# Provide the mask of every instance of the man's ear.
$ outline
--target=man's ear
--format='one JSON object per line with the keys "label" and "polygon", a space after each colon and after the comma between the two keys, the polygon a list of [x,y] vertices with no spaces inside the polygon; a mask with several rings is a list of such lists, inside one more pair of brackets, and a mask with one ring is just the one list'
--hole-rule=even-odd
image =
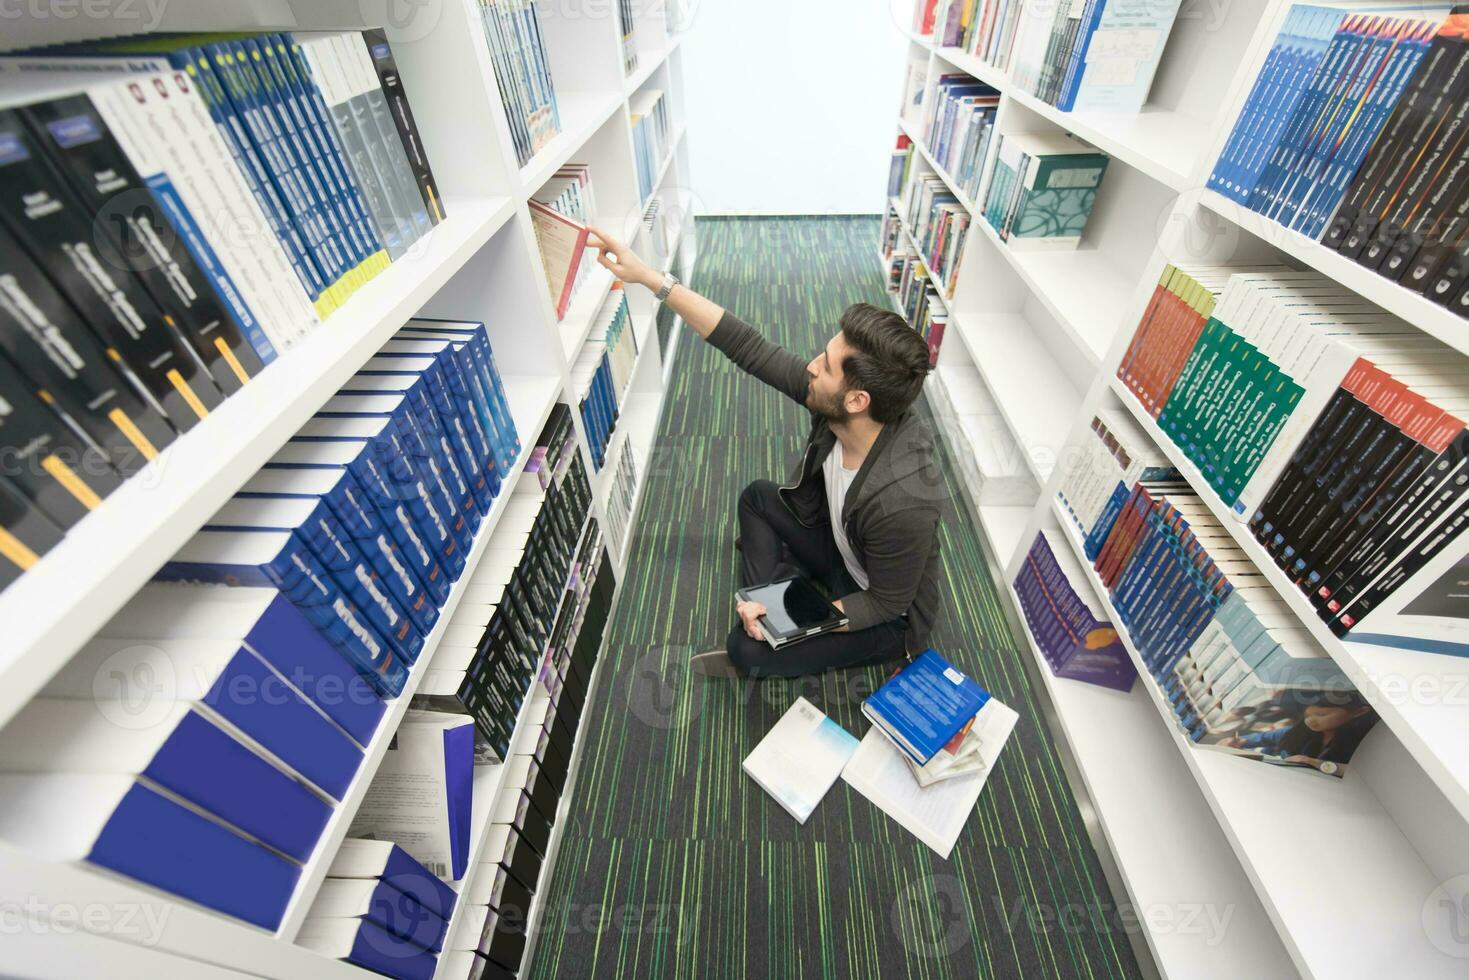
{"label": "man's ear", "polygon": [[869,408],[871,401],[870,394],[862,389],[847,391],[843,397],[844,408],[851,414],[860,414]]}

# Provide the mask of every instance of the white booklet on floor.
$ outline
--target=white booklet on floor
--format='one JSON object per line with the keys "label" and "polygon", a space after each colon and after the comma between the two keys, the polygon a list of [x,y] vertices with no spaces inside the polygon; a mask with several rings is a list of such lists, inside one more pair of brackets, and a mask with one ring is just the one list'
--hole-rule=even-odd
{"label": "white booklet on floor", "polygon": [[870,728],[840,775],[846,782],[944,858],[948,859],[963,827],[1018,718],[1016,712],[992,697],[977,714],[970,734],[978,738],[984,768],[974,774],[943,780],[925,788],[919,785],[901,752],[875,727]]}
{"label": "white booklet on floor", "polygon": [[803,697],[795,702],[742,763],[744,770],[802,825],[833,784],[858,747],[858,741]]}

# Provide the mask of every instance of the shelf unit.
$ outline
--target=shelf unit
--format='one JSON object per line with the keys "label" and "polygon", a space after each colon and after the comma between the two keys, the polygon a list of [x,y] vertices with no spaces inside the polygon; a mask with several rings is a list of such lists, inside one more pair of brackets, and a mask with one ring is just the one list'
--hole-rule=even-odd
{"label": "shelf unit", "polygon": [[[907,30],[910,63],[927,64],[929,93],[938,73],[965,73],[1000,90],[998,132],[1066,130],[1112,157],[1080,247],[1071,253],[1010,251],[978,213],[988,188],[966,196],[927,148],[923,111],[898,113],[895,130],[913,140],[913,171],[938,175],[973,216],[947,308],[949,325],[928,387],[940,430],[956,457],[967,501],[1008,581],[1013,581],[1038,531],[1059,528],[1076,551],[1095,591],[1107,601],[1055,496],[1070,454],[1088,437],[1087,422],[1103,407],[1125,408],[1172,460],[1281,597],[1373,705],[1381,718],[1340,781],[1194,747],[1183,735],[1127,636],[1124,643],[1142,676],[1128,695],[1054,677],[1028,629],[1025,643],[1050,704],[1057,735],[1069,746],[1129,902],[1138,909],[1179,909],[1199,901],[1234,910],[1223,943],[1144,921],[1141,930],[1160,973],[1169,977],[1246,976],[1374,977],[1400,969],[1415,977],[1460,976],[1468,945],[1453,942],[1443,909],[1464,898],[1469,849],[1469,768],[1459,750],[1469,732],[1469,668],[1459,659],[1335,639],[1300,594],[1115,378],[1115,370],[1165,264],[1279,262],[1319,272],[1462,352],[1469,353],[1469,330],[1459,317],[1203,187],[1290,4],[1287,0],[1254,0],[1204,17],[1183,7],[1170,34],[1147,105],[1133,114],[1067,114],[1014,87],[1007,72]],[[986,504],[984,486],[962,462],[973,451],[952,419],[956,405],[978,398],[993,402],[1038,482],[1038,493],[1024,506]],[[903,200],[881,199],[903,219]]]}
{"label": "shelf unit", "polygon": [[[0,840],[0,877],[15,894],[34,897],[34,928],[8,967],[26,975],[325,977],[354,980],[374,974],[297,946],[293,941],[363,796],[514,491],[541,427],[556,402],[577,403],[569,375],[612,280],[602,269],[578,290],[566,320],[556,322],[526,202],[562,165],[589,163],[599,208],[597,223],[652,256],[652,232],[643,225],[626,104],[641,87],[658,86],[668,92],[671,140],[654,192],[670,217],[668,264],[693,268],[695,249],[679,36],[666,36],[662,2],[636,6],[637,67],[624,74],[616,11],[597,16],[559,5],[537,5],[555,84],[562,132],[522,167],[516,159],[476,0],[444,0],[389,19],[386,28],[448,215],[412,252],[359,291],[300,346],[288,352],[74,527],[63,542],[0,597],[0,726],[4,725],[153,574],[406,321],[415,315],[485,321],[524,450],[474,540],[468,563],[399,698],[392,700],[351,785],[301,875],[281,926],[272,934],[127,878],[84,865],[57,863]],[[301,31],[373,28],[373,5],[349,0],[247,0],[174,5],[159,10],[158,31],[249,30],[288,22]],[[627,290],[642,351],[622,423],[646,476],[667,376],[652,327],[655,304],[647,290]],[[26,13],[7,28],[4,49],[78,40],[141,29],[136,19],[59,18]],[[92,903],[144,911],[160,924],[156,935],[81,923],[76,933],[47,925],[48,911]],[[485,806],[499,788],[499,766],[476,772],[471,864],[484,846]],[[577,450],[591,475],[586,433],[575,419]],[[605,526],[604,500],[594,493],[593,518]]]}

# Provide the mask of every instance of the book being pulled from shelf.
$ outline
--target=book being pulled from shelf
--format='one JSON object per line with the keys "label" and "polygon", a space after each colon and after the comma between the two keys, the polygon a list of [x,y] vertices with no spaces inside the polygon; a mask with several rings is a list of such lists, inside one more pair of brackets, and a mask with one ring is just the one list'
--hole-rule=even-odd
{"label": "book being pulled from shelf", "polygon": [[530,0],[478,0],[484,34],[489,50],[497,84],[519,165],[523,167],[561,131],[561,125],[555,92],[535,4]]}
{"label": "book being pulled from shelf", "polygon": [[1107,618],[1071,548],[1061,537],[1064,532],[1043,529],[1036,537],[1013,584],[1020,607],[1036,645],[1054,675],[1129,692],[1137,675],[1115,629]]}
{"label": "book being pulled from shelf", "polygon": [[1093,565],[1124,630],[1174,711],[1181,731],[1196,744],[1277,764],[1311,767],[1338,777],[1377,717],[1341,670],[1279,598],[1278,594],[1189,488],[1179,484],[1140,482],[1135,486]]}
{"label": "book being pulled from shelf", "polygon": [[963,74],[945,74],[939,76],[932,89],[932,101],[929,106],[924,140],[934,159],[957,184],[962,192],[971,199],[977,195],[982,178],[988,147],[994,132],[994,124],[1000,98],[998,91]]}
{"label": "book being pulled from shelf", "polygon": [[1183,269],[1169,266],[1119,367],[1119,378],[1208,482],[1211,489],[1312,603],[1333,631],[1344,636],[1441,553],[1461,551],[1469,498],[1461,489],[1465,450],[1464,412],[1469,409],[1469,361],[1438,341],[1387,315],[1319,274],[1282,269]]}
{"label": "book being pulled from shelf", "polygon": [[558,320],[564,318],[577,289],[591,274],[596,265],[594,255],[587,250],[588,226],[596,222],[597,213],[589,166],[582,164],[567,164],[532,196],[528,203],[552,303]]}
{"label": "book being pulled from shelf", "polygon": [[1179,10],[1178,0],[1091,0],[1048,6],[1030,1],[1019,19],[1009,54],[1011,79],[1017,87],[1064,111],[1136,113],[1145,103],[1165,45]]}
{"label": "book being pulled from shelf", "polygon": [[646,201],[653,192],[662,166],[670,150],[667,100],[663,91],[656,89],[642,89],[629,100],[628,111],[632,132],[640,201]]}
{"label": "book being pulled from shelf", "polygon": [[1110,158],[1068,133],[1001,133],[982,210],[984,218],[1011,249],[1073,249],[1079,246]]}
{"label": "book being pulled from shelf", "polygon": [[742,769],[802,825],[834,783],[858,746],[858,740],[803,697],[799,697],[743,761]]}

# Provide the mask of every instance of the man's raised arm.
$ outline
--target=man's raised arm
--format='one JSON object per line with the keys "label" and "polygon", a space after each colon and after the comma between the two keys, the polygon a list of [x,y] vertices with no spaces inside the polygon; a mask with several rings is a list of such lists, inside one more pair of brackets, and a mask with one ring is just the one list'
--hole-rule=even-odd
{"label": "man's raised arm", "polygon": [[[675,285],[664,301],[686,324],[743,370],[805,406],[810,379],[805,361],[766,338],[723,308],[683,285]],[[627,246],[595,228],[590,228],[589,246],[599,249],[598,262],[624,282],[642,285],[655,293],[662,287],[663,275],[647,264]]]}

